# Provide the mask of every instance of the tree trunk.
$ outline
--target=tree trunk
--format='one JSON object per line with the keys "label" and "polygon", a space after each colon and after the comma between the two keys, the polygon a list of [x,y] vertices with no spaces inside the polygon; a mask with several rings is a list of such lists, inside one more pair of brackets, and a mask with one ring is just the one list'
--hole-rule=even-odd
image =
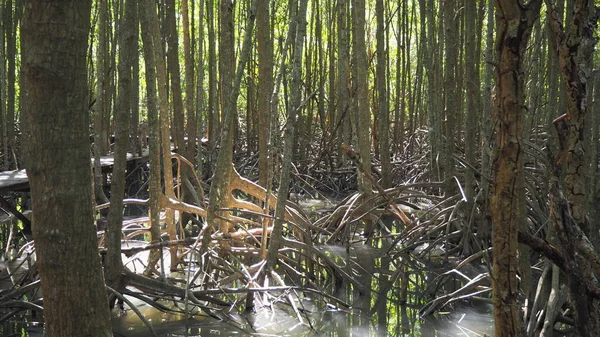
{"label": "tree trunk", "polygon": [[296,33],[293,52],[291,78],[292,82],[286,127],[284,138],[284,142],[283,159],[279,184],[278,199],[275,214],[275,220],[268,253],[268,268],[273,270],[278,260],[278,251],[282,244],[283,223],[285,216],[285,208],[289,191],[291,164],[293,156],[292,148],[295,142],[295,136],[296,118],[302,108],[302,58],[304,43],[304,39],[306,35],[306,16],[308,0],[299,0],[295,22],[290,25],[290,30],[292,25],[296,26]]}
{"label": "tree trunk", "polygon": [[194,107],[195,96],[194,67],[191,43],[190,38],[190,26],[189,17],[188,0],[182,0],[181,4],[183,35],[184,55],[185,77],[185,106],[186,118],[185,116],[186,132],[187,136],[185,156],[190,162],[193,162],[196,150],[196,140],[197,132],[196,115]]}
{"label": "tree trunk", "polygon": [[96,66],[96,79],[97,83],[96,92],[96,99],[94,117],[94,183],[95,195],[97,202],[106,203],[109,201],[103,190],[104,183],[102,173],[100,159],[107,151],[107,146],[106,141],[103,136],[105,132],[104,129],[108,127],[105,123],[106,117],[108,113],[108,71],[106,66],[108,55],[108,9],[107,0],[99,0],[98,39]]}
{"label": "tree trunk", "polygon": [[381,164],[382,182],[381,184],[383,188],[387,188],[391,187],[392,177],[392,171],[389,140],[389,120],[388,95],[387,64],[387,55],[385,47],[386,34],[384,26],[385,26],[384,5],[383,0],[376,0],[377,30],[377,66],[376,70],[377,74],[378,109],[378,118],[377,131],[379,142],[379,151]]}
{"label": "tree trunk", "polygon": [[351,143],[351,120],[349,111],[350,107],[348,103],[350,98],[350,91],[349,70],[350,66],[349,59],[348,20],[348,0],[340,0],[337,2],[338,46],[338,68],[337,91],[337,98],[338,102],[337,109],[337,138],[343,142],[349,144]]}
{"label": "tree trunk", "polygon": [[456,191],[456,184],[454,179],[449,179],[454,176],[454,160],[455,136],[457,125],[456,120],[459,112],[458,107],[458,95],[456,73],[458,58],[457,53],[459,48],[457,35],[458,35],[458,20],[455,16],[456,0],[447,0],[442,3],[444,16],[444,28],[445,34],[444,45],[445,49],[444,70],[444,97],[445,103],[444,107],[445,119],[444,133],[445,137],[443,156],[444,178],[446,181],[446,191],[450,193]]}
{"label": "tree trunk", "polygon": [[[163,168],[164,192],[164,196],[171,199],[175,198],[174,190],[171,151],[171,143],[169,125],[168,85],[167,72],[167,68],[162,48],[158,42],[160,39],[159,19],[154,5],[148,0],[144,7],[147,12],[148,26],[152,35],[155,61],[159,109],[160,111],[159,117]],[[166,230],[170,240],[176,240],[176,226],[174,220],[174,211],[166,208],[165,215]],[[178,248],[170,247],[171,255],[171,263],[170,267],[173,271],[177,266],[178,260],[176,252]],[[152,264],[148,265],[152,268]]]}
{"label": "tree trunk", "polygon": [[[476,36],[476,24],[477,18],[475,1],[467,1],[465,4],[465,33],[466,37],[465,46],[465,65],[466,89],[467,93],[466,98],[467,103],[466,108],[466,113],[465,146],[465,158],[468,164],[475,166],[476,139],[477,129],[474,125],[478,125],[477,120],[477,114],[480,109],[480,89],[478,62],[477,63],[478,55],[476,45],[477,41]],[[465,190],[468,205],[467,210],[472,210],[475,187],[475,176],[473,170],[467,168],[465,174]]]}
{"label": "tree trunk", "polygon": [[[161,187],[161,168],[160,125],[158,106],[158,101],[156,73],[156,63],[154,50],[159,41],[155,41],[150,28],[150,14],[149,9],[154,9],[154,4],[150,1],[141,1],[139,4],[139,13],[145,66],[146,96],[148,111],[149,147],[149,161],[150,167],[149,190],[149,209],[151,242],[155,243],[159,242],[161,238],[160,221],[160,198],[162,194]],[[153,265],[160,257],[162,250],[155,250],[150,253],[149,260]],[[149,265],[148,273],[152,270],[153,266]]]}
{"label": "tree trunk", "polygon": [[517,256],[519,223],[524,211],[520,196],[525,193],[523,183],[523,116],[527,110],[524,105],[523,58],[533,25],[540,12],[541,0],[532,0],[525,6],[518,0],[499,0],[495,2],[497,11],[496,70],[496,86],[495,99],[493,103],[494,115],[498,118],[495,141],[498,149],[493,158],[492,186],[490,196],[490,206],[493,229],[493,262],[492,277],[495,329],[496,336],[523,336],[523,329],[518,300],[517,272],[518,264]]}
{"label": "tree trunk", "polygon": [[172,131],[175,147],[181,151],[185,156],[184,132],[185,134],[184,123],[184,111],[181,87],[181,75],[179,63],[179,45],[177,27],[175,13],[175,0],[166,0],[166,16],[164,22],[167,34],[166,40],[168,46],[167,51],[167,65],[168,77],[170,80],[170,86],[172,103],[173,129]]}
{"label": "tree trunk", "polygon": [[566,114],[553,122],[557,126],[559,145],[558,163],[564,163],[564,173],[563,180],[570,213],[576,226],[580,228],[583,235],[573,235],[568,228],[556,227],[558,236],[571,262],[579,266],[580,275],[568,275],[571,294],[575,309],[576,325],[579,336],[586,336],[597,333],[600,329],[600,301],[596,299],[588,299],[581,294],[581,279],[593,277],[594,273],[588,257],[581,254],[575,254],[568,248],[579,245],[575,241],[585,241],[590,235],[588,216],[586,186],[589,182],[588,173],[585,138],[588,131],[585,126],[585,120],[588,107],[588,95],[587,86],[592,63],[592,55],[595,45],[593,17],[594,1],[578,0],[573,3],[572,11],[567,17],[567,27],[563,26],[561,17],[551,1],[545,1],[549,11],[549,23],[556,42],[559,68],[565,85]]}
{"label": "tree trunk", "polygon": [[213,153],[216,149],[219,142],[221,130],[221,121],[218,106],[217,83],[217,65],[215,27],[214,11],[215,1],[213,0],[206,0],[208,41],[208,117],[208,135],[209,149],[208,166],[209,170],[208,174],[211,174]]}
{"label": "tree trunk", "polygon": [[259,71],[258,76],[258,126],[259,178],[259,184],[266,188],[268,183],[270,169],[272,166],[268,147],[271,128],[270,105],[270,95],[273,89],[273,44],[271,36],[270,13],[269,4],[269,0],[257,0],[257,34]]}
{"label": "tree trunk", "polygon": [[[0,62],[0,149],[3,154],[8,153],[8,143],[6,126],[5,109],[6,94],[5,85],[6,69],[4,61]],[[6,59],[5,48],[5,25],[0,26],[0,60]],[[8,158],[5,156],[0,156],[0,167],[3,171],[8,170]],[[4,5],[0,5],[0,20],[4,20],[5,14],[7,8],[6,3]]]}
{"label": "tree trunk", "polygon": [[91,0],[75,0],[71,1],[28,1],[22,28],[23,46],[24,89],[27,93],[27,101],[24,107],[25,127],[29,138],[26,144],[27,153],[26,164],[32,194],[33,224],[33,233],[36,244],[37,262],[44,299],[45,331],[47,336],[112,336],[110,316],[97,246],[97,240],[93,217],[93,207],[88,129],[89,125],[86,58],[88,36],[90,28]]}
{"label": "tree trunk", "polygon": [[[242,50],[237,70],[234,74],[234,37],[233,14],[234,4],[232,0],[221,0],[220,8],[221,16],[220,54],[223,100],[223,120],[220,150],[217,159],[209,196],[209,205],[207,213],[207,222],[211,227],[218,223],[220,232],[227,233],[231,231],[231,223],[220,218],[228,219],[228,213],[219,210],[227,206],[232,198],[229,187],[233,169],[233,159],[234,121],[237,111],[237,102],[243,73],[249,57],[255,17],[253,4],[248,20]],[[226,242],[221,247],[223,254],[228,254],[228,246]],[[211,228],[205,234],[207,238],[215,228]]]}
{"label": "tree trunk", "polygon": [[359,191],[366,195],[372,194],[372,189],[371,182],[366,178],[365,174],[370,174],[371,170],[371,154],[370,137],[371,115],[368,96],[367,55],[365,36],[365,0],[352,0],[352,6],[353,58],[354,58],[353,71],[353,87],[355,91],[354,97],[356,110],[354,111],[356,123],[361,126],[356,128],[358,147],[361,164],[365,173],[358,170],[358,181]]}
{"label": "tree trunk", "polygon": [[16,70],[16,28],[17,24],[14,13],[12,0],[7,0],[7,2],[4,14],[6,16],[5,25],[7,68],[7,74],[6,83],[7,87],[6,106],[6,113],[5,117],[6,125],[7,152],[5,153],[9,169],[17,169],[16,155],[17,151],[15,147],[16,142],[15,135],[15,107],[16,85],[16,80],[15,76]]}
{"label": "tree trunk", "polygon": [[132,79],[132,72],[133,62],[137,62],[136,52],[134,48],[137,37],[135,33],[135,14],[138,0],[126,0],[121,21],[118,30],[119,52],[118,79],[119,87],[117,99],[117,108],[115,112],[115,141],[114,162],[111,181],[110,207],[108,217],[106,246],[108,250],[105,260],[105,272],[107,284],[114,289],[120,291],[122,286],[121,281],[122,266],[121,246],[123,215],[123,201],[125,194],[125,181],[127,161],[127,150],[129,146],[128,132],[131,113]]}

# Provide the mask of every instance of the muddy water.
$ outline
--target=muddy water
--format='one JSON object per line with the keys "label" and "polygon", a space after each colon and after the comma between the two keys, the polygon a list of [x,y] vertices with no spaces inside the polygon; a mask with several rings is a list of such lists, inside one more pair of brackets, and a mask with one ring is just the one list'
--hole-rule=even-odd
{"label": "muddy water", "polygon": [[[420,336],[424,337],[443,336],[493,336],[493,324],[490,304],[465,302],[425,319],[419,318],[419,309],[431,298],[427,291],[427,287],[433,278],[443,270],[440,265],[428,266],[422,269],[415,269],[406,274],[410,279],[406,304],[402,306],[398,300],[399,288],[396,284],[385,295],[385,299],[376,307],[378,298],[379,276],[392,274],[390,270],[382,270],[381,258],[384,250],[359,244],[348,248],[337,246],[324,246],[318,247],[324,251],[339,265],[358,278],[365,284],[370,284],[374,291],[369,294],[360,294],[344,283],[334,294],[354,307],[350,309],[343,309],[323,302],[312,294],[307,293],[294,295],[300,316],[290,307],[282,302],[271,307],[257,308],[256,312],[243,314],[237,313],[229,313],[230,320],[219,321],[209,317],[199,316],[189,319],[180,316],[161,313],[151,308],[142,307],[142,312],[152,322],[160,336],[337,336],[341,337],[386,336]],[[116,336],[139,337],[151,335],[136,315],[131,311],[113,320]]]}
{"label": "muddy water", "polygon": [[[419,309],[433,298],[428,289],[435,277],[447,269],[443,265],[411,261],[405,262],[406,273],[404,277],[409,278],[405,305],[400,299],[401,279],[397,280],[386,292],[380,291],[383,285],[382,281],[389,278],[399,266],[395,261],[384,261],[384,242],[367,245],[360,243],[348,247],[332,245],[325,245],[318,247],[349,274],[355,276],[362,284],[369,285],[374,291],[363,295],[344,282],[334,289],[330,284],[322,284],[323,289],[350,304],[352,309],[340,308],[323,301],[312,293],[300,293],[293,296],[300,315],[282,300],[271,307],[257,307],[254,313],[220,312],[220,316],[227,316],[227,320],[220,321],[199,313],[193,317],[163,313],[139,302],[140,310],[151,323],[160,337],[189,336],[305,336],[357,337],[370,336],[420,336],[424,337],[457,336],[493,336],[493,324],[491,316],[491,304],[464,302],[425,319],[419,318]],[[133,311],[128,310],[124,313],[114,313],[113,322],[115,336],[130,337],[153,336]],[[43,328],[38,319],[27,316],[0,326],[0,336],[25,336],[34,337],[43,336]],[[262,303],[273,303],[273,298]],[[314,210],[322,205],[312,205]],[[453,289],[444,289],[448,292]]]}
{"label": "muddy water", "polygon": [[[336,295],[352,305],[351,309],[339,308],[321,301],[318,297],[308,293],[293,295],[301,316],[283,301],[271,307],[258,307],[255,313],[226,312],[228,319],[221,321],[199,314],[192,318],[160,312],[140,303],[140,310],[153,326],[160,337],[190,336],[334,336],[338,337],[389,336],[420,336],[424,337],[445,336],[493,336],[493,323],[491,317],[491,305],[483,303],[462,303],[426,319],[420,319],[418,311],[430,298],[427,291],[428,284],[438,273],[433,266],[412,270],[407,275],[410,279],[407,295],[407,303],[402,306],[398,300],[399,287],[395,284],[377,307],[379,276],[391,273],[381,269],[382,250],[357,244],[349,249],[338,246],[320,246],[334,260],[366,284],[370,284],[375,290],[369,294],[359,294],[348,285],[344,284],[337,290]],[[115,336],[132,337],[153,336],[133,311],[127,309],[126,313],[115,313],[113,320]],[[25,336],[34,337],[43,336],[42,326],[34,318],[26,317],[0,328],[0,336]]]}

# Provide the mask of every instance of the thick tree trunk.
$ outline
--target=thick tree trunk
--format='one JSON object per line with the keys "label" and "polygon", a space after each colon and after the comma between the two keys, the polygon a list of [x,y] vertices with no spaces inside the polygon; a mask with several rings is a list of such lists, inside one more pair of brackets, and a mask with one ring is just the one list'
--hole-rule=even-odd
{"label": "thick tree trunk", "polygon": [[575,305],[576,328],[580,336],[595,335],[600,329],[600,301],[582,296],[581,289],[581,280],[595,277],[589,257],[580,249],[576,255],[570,247],[580,247],[582,242],[586,242],[590,234],[587,205],[586,185],[589,185],[588,166],[589,154],[586,155],[586,144],[585,140],[588,130],[585,125],[586,114],[588,109],[588,80],[591,72],[592,56],[595,43],[593,24],[590,20],[595,16],[590,12],[595,10],[593,1],[579,0],[573,2],[572,10],[567,17],[567,27],[563,26],[561,17],[551,1],[545,1],[549,11],[549,24],[555,39],[559,66],[565,85],[566,114],[556,119],[560,152],[558,162],[564,165],[563,183],[565,188],[565,196],[568,201],[569,211],[574,223],[570,225],[577,228],[569,228],[568,222],[559,227],[557,220],[556,232],[571,263],[579,266],[577,273],[568,275],[572,301]]}
{"label": "thick tree trunk", "polygon": [[24,113],[25,123],[28,136],[26,165],[32,193],[33,223],[33,233],[36,244],[37,260],[44,300],[45,327],[47,336],[112,336],[110,317],[98,251],[96,232],[93,219],[93,207],[88,128],[89,124],[86,64],[87,41],[90,27],[91,0],[74,0],[70,1],[29,1],[26,6],[25,16],[21,32],[23,36],[23,47],[24,90],[28,93]]}
{"label": "thick tree trunk", "polygon": [[495,142],[498,149],[492,161],[493,171],[491,178],[492,184],[490,199],[490,206],[493,229],[493,263],[492,278],[495,326],[495,335],[501,337],[512,337],[524,335],[518,300],[517,270],[518,266],[517,253],[519,224],[524,211],[520,196],[525,193],[523,183],[523,116],[526,111],[524,106],[523,57],[535,21],[539,16],[541,0],[530,1],[526,6],[518,0],[496,0],[497,17],[496,64],[496,89],[493,107],[497,122]]}

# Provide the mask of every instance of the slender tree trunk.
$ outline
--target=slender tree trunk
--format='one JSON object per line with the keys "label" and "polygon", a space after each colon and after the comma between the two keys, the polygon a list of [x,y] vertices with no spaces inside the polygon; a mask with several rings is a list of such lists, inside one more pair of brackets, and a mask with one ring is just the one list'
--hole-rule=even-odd
{"label": "slender tree trunk", "polygon": [[273,89],[273,44],[271,36],[270,12],[268,0],[257,0],[257,32],[258,54],[259,71],[258,78],[258,122],[259,178],[259,184],[266,188],[268,183],[269,170],[272,165],[269,155],[269,150],[268,146],[271,127],[270,108],[270,95]]}
{"label": "slender tree trunk", "polygon": [[99,0],[98,39],[96,66],[96,76],[97,82],[94,121],[94,181],[95,197],[98,202],[106,203],[109,201],[104,192],[103,186],[104,184],[101,167],[100,159],[107,151],[105,138],[103,138],[104,130],[107,126],[104,122],[108,113],[108,78],[106,66],[108,54],[108,9],[107,0]]}
{"label": "slender tree trunk", "polygon": [[185,76],[185,108],[186,116],[185,120],[186,128],[186,132],[188,139],[186,143],[186,158],[192,162],[194,158],[196,149],[196,118],[194,106],[195,97],[194,68],[193,58],[190,37],[190,25],[188,0],[182,0],[181,4],[183,35],[184,54]]}
{"label": "slender tree trunk", "polygon": [[[353,55],[354,59],[353,71],[353,86],[355,93],[356,110],[355,111],[357,125],[361,125],[356,130],[360,160],[364,171],[370,174],[371,170],[371,153],[370,138],[371,115],[368,96],[367,60],[367,56],[365,36],[365,0],[353,0],[352,5],[352,9]],[[372,193],[372,188],[371,183],[359,169],[358,174],[358,181],[359,191],[367,196]]]}
{"label": "slender tree trunk", "polygon": [[[219,232],[228,233],[231,229],[231,223],[227,221],[228,213],[220,210],[228,205],[232,197],[229,189],[230,181],[233,171],[233,160],[234,120],[237,112],[236,107],[243,73],[250,55],[251,41],[255,21],[254,4],[249,15],[241,54],[237,70],[234,73],[234,37],[233,14],[234,5],[232,0],[221,0],[220,6],[221,18],[220,53],[223,99],[223,121],[219,155],[217,159],[209,196],[209,207],[207,213],[207,221],[210,227],[219,224]],[[225,257],[228,253],[229,247],[226,243],[220,246]],[[208,238],[214,228],[210,228],[205,234]]]}
{"label": "slender tree trunk", "polygon": [[497,65],[496,72],[497,83],[495,97],[493,104],[494,114],[498,118],[495,141],[498,150],[493,159],[492,186],[490,200],[490,206],[493,229],[493,261],[492,278],[494,309],[495,329],[496,336],[523,336],[523,329],[518,300],[517,271],[518,267],[517,252],[518,244],[517,239],[520,221],[524,211],[520,196],[525,193],[522,177],[523,173],[523,117],[526,111],[524,106],[523,59],[533,25],[540,12],[541,0],[533,0],[524,5],[518,0],[496,0],[497,20],[496,61]]}
{"label": "slender tree trunk", "polygon": [[444,81],[444,96],[445,104],[444,108],[445,116],[444,136],[445,135],[443,158],[444,164],[444,177],[446,180],[446,190],[450,192],[456,190],[456,183],[451,178],[454,174],[454,162],[455,134],[457,125],[456,120],[459,113],[458,106],[458,95],[456,73],[458,59],[457,52],[459,47],[458,42],[458,21],[455,16],[456,0],[448,0],[443,2],[444,25],[445,35],[444,44],[445,48]]}
{"label": "slender tree trunk", "polygon": [[14,19],[15,17],[13,9],[13,4],[12,0],[7,0],[6,9],[4,13],[6,17],[5,24],[7,67],[7,74],[6,83],[7,87],[6,106],[6,124],[7,152],[5,153],[9,169],[17,169],[16,154],[16,150],[15,146],[16,142],[15,135],[15,107],[16,85],[16,79],[15,75],[16,71],[16,27],[17,23]]}
{"label": "slender tree trunk", "polygon": [[139,106],[140,100],[140,70],[138,57],[139,43],[139,17],[138,12],[139,10],[137,0],[135,10],[132,16],[132,19],[135,23],[133,27],[133,33],[136,38],[133,41],[134,44],[133,49],[134,58],[132,68],[132,81],[131,104],[131,117],[129,131],[129,152],[141,155],[142,144],[146,141],[141,139],[138,134],[140,121],[140,110]]}
{"label": "slender tree trunk", "polygon": [[90,25],[91,0],[69,1],[28,1],[22,28],[24,82],[27,98],[24,108],[25,127],[28,135],[26,166],[32,194],[33,224],[33,233],[36,244],[37,262],[44,299],[45,334],[50,337],[67,336],[112,336],[110,316],[97,246],[97,240],[93,217],[93,206],[88,128],[89,124],[86,61],[87,44]]}
{"label": "slender tree trunk", "polygon": [[385,48],[385,43],[386,33],[385,31],[384,0],[376,0],[377,26],[377,66],[376,70],[377,74],[378,110],[378,117],[377,132],[379,139],[380,159],[382,167],[382,187],[385,188],[391,187],[392,177],[392,170],[390,153],[389,134],[389,118],[388,97],[387,64],[387,54]]}
{"label": "slender tree trunk", "polygon": [[[167,68],[163,51],[159,44],[160,38],[159,18],[155,8],[155,6],[147,5],[150,33],[153,35],[156,72],[157,78],[157,89],[158,93],[160,116],[159,114],[162,155],[164,188],[164,197],[172,199],[175,199],[173,176],[171,152],[171,144],[169,116],[168,85]],[[166,209],[165,216],[166,230],[170,240],[174,240],[177,238],[176,231],[176,226],[174,217],[174,213],[172,209]],[[177,253],[177,247],[170,248],[171,270],[176,269],[178,262]],[[161,202],[161,208],[164,203]],[[179,84],[179,82],[173,82]]]}
{"label": "slender tree trunk", "polygon": [[208,46],[208,130],[209,152],[209,156],[208,160],[209,164],[209,170],[208,174],[211,174],[213,153],[216,149],[219,142],[221,122],[218,106],[217,83],[217,70],[216,41],[214,23],[214,0],[207,0],[206,3],[207,14]]}
{"label": "slender tree trunk", "polygon": [[278,200],[275,212],[275,220],[268,252],[268,268],[273,270],[278,260],[278,251],[282,244],[283,225],[285,214],[285,207],[289,192],[291,163],[293,156],[292,152],[294,143],[296,122],[296,118],[302,108],[302,84],[302,58],[304,43],[304,39],[306,35],[306,16],[308,0],[299,0],[297,14],[295,20],[291,25],[296,25],[296,33],[293,52],[291,78],[292,82],[286,127],[284,138],[284,147],[282,167],[282,171],[279,183]]}
{"label": "slender tree trunk", "polygon": [[185,151],[184,136],[185,132],[184,123],[184,111],[181,87],[181,76],[179,62],[179,36],[177,30],[177,26],[175,14],[175,0],[166,0],[166,17],[164,21],[166,28],[167,36],[166,40],[168,46],[167,51],[167,65],[168,77],[170,80],[170,86],[172,103],[173,127],[172,133],[175,146],[178,149],[185,155]]}
{"label": "slender tree trunk", "polygon": [[348,0],[338,0],[337,4],[338,46],[338,72],[337,87],[338,93],[337,97],[338,101],[337,110],[338,139],[348,144],[351,144],[351,124],[349,98],[350,100],[350,90],[349,71],[350,67],[349,56],[348,12]]}
{"label": "slender tree trunk", "polygon": [[427,69],[428,85],[427,94],[429,123],[429,130],[428,135],[430,140],[431,152],[431,158],[430,160],[434,174],[439,179],[443,178],[438,170],[440,166],[439,157],[441,153],[441,140],[442,124],[440,111],[441,107],[440,81],[439,80],[441,69],[440,69],[438,41],[435,37],[439,35],[436,29],[439,25],[435,20],[435,8],[433,0],[428,0],[427,5],[428,37],[427,50],[425,54]]}
{"label": "slender tree trunk", "polygon": [[[149,207],[151,242],[155,243],[159,242],[161,237],[160,222],[160,197],[162,196],[161,185],[161,171],[160,122],[158,108],[158,99],[156,73],[155,44],[159,44],[159,41],[155,41],[150,28],[150,10],[155,8],[152,1],[139,1],[139,13],[143,45],[144,63],[145,61],[146,98],[148,109],[149,149],[150,176],[149,183]],[[153,264],[158,260],[162,251],[154,250],[149,257],[149,261]],[[153,265],[149,266],[148,274],[153,269]]]}
{"label": "slender tree trunk", "polygon": [[203,153],[200,149],[201,143],[201,139],[203,139],[203,128],[205,119],[204,118],[206,111],[206,96],[204,88],[204,82],[205,74],[204,67],[205,63],[204,44],[204,32],[205,22],[204,18],[206,5],[205,0],[199,0],[199,16],[197,46],[197,89],[196,120],[197,128],[196,132],[198,140],[198,146],[199,148],[195,159],[199,177],[203,177],[203,166],[204,160]]}
{"label": "slender tree trunk", "polygon": [[[479,54],[477,53],[476,24],[477,19],[476,10],[477,5],[475,1],[467,1],[465,4],[465,33],[466,37],[465,46],[465,66],[466,88],[467,93],[466,98],[466,118],[465,139],[465,158],[468,163],[475,166],[476,138],[477,128],[472,126],[478,125],[478,121],[477,114],[480,109],[480,89],[479,72],[477,59]],[[467,168],[465,174],[465,190],[468,205],[467,210],[471,211],[473,204],[473,200],[475,192],[475,178],[473,170]]]}
{"label": "slender tree trunk", "polygon": [[123,214],[123,201],[125,194],[125,181],[127,161],[127,150],[129,146],[129,141],[128,137],[131,112],[132,78],[133,63],[137,62],[135,46],[137,37],[135,27],[135,14],[138,0],[126,0],[118,33],[119,49],[118,81],[119,85],[117,100],[117,108],[115,112],[115,141],[114,162],[111,181],[110,207],[108,217],[106,246],[108,250],[105,261],[105,273],[107,284],[114,289],[120,290],[123,286],[121,282],[122,266],[121,245]]}
{"label": "slender tree trunk", "polygon": [[[0,150],[4,155],[0,157],[0,169],[4,170],[8,170],[8,158],[6,157],[8,152],[8,144],[5,113],[6,91],[6,71],[5,62],[3,61],[0,64]],[[0,60],[6,59],[5,40],[5,25],[0,26]],[[0,20],[4,20],[7,9],[6,2],[4,5],[0,5]]]}

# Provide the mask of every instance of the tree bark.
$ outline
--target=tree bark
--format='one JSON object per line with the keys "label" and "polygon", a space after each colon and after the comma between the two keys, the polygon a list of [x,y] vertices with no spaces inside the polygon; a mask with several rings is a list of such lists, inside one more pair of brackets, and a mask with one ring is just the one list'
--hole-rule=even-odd
{"label": "tree bark", "polygon": [[389,140],[389,111],[387,71],[387,55],[385,47],[386,34],[385,27],[384,5],[383,0],[376,0],[377,30],[376,36],[377,40],[377,69],[376,67],[377,77],[378,107],[378,119],[377,130],[379,145],[378,143],[381,164],[382,182],[381,184],[383,188],[387,188],[391,187],[392,171]]}
{"label": "tree bark", "polygon": [[523,329],[518,300],[517,272],[518,264],[517,256],[519,223],[524,211],[520,196],[525,192],[522,182],[523,168],[523,116],[526,111],[524,104],[523,57],[535,21],[539,17],[541,0],[532,0],[525,5],[519,0],[495,0],[497,12],[496,17],[498,29],[496,43],[496,89],[493,107],[496,119],[495,140],[498,149],[492,161],[493,167],[490,206],[493,229],[493,264],[492,277],[495,329],[496,336],[523,336]]}
{"label": "tree bark", "polygon": [[47,336],[112,336],[110,316],[97,246],[97,240],[93,217],[93,207],[88,129],[89,125],[86,61],[87,44],[90,25],[91,0],[74,0],[70,1],[28,1],[22,28],[23,46],[24,89],[28,93],[23,115],[28,135],[26,166],[32,194],[33,224],[33,233],[36,244],[37,261],[44,298],[45,331]]}
{"label": "tree bark", "polygon": [[[336,122],[337,128],[337,138],[341,140],[340,143],[351,144],[351,120],[349,111],[350,107],[348,103],[350,98],[350,90],[349,71],[350,67],[349,56],[350,51],[349,46],[348,21],[348,0],[337,0],[337,22],[338,28],[337,33],[338,39],[338,58],[337,98],[338,102],[337,107],[337,118]],[[343,157],[340,149],[340,157]]]}
{"label": "tree bark", "polygon": [[[572,10],[567,17],[567,26],[563,26],[562,19],[552,2],[547,1],[549,24],[555,40],[559,66],[565,88],[566,114],[554,120],[558,132],[559,148],[558,164],[564,165],[563,183],[566,191],[565,196],[568,201],[569,212],[573,219],[575,229],[569,228],[569,223],[565,223],[561,227],[556,220],[555,229],[571,263],[578,266],[578,273],[568,275],[571,297],[575,307],[576,327],[579,336],[586,336],[597,333],[600,329],[600,302],[596,299],[588,299],[581,294],[581,280],[594,278],[594,271],[588,257],[580,250],[575,254],[571,248],[577,247],[590,236],[590,232],[588,216],[586,187],[589,183],[588,168],[585,142],[587,133],[585,122],[588,106],[588,80],[591,72],[592,58],[595,43],[594,32],[594,25],[591,21],[594,16],[591,12],[595,10],[593,1],[579,0],[573,2]],[[580,230],[583,234],[577,236],[574,231]]]}
{"label": "tree bark", "polygon": [[127,150],[129,146],[128,134],[131,112],[131,97],[133,89],[132,82],[132,74],[133,62],[137,62],[135,44],[136,37],[135,32],[135,14],[138,0],[126,0],[118,33],[119,49],[119,77],[118,81],[119,85],[117,100],[117,108],[115,112],[115,141],[114,162],[111,181],[110,207],[108,217],[106,246],[108,250],[105,260],[105,273],[107,285],[120,292],[122,286],[121,277],[123,266],[121,252],[121,245],[123,214],[123,201],[125,194],[125,181],[127,161]]}
{"label": "tree bark", "polygon": [[[146,86],[147,90],[146,94],[146,98],[148,109],[149,149],[150,178],[149,181],[149,208],[151,243],[159,242],[161,237],[160,224],[160,198],[162,194],[161,187],[161,168],[160,125],[158,106],[156,63],[154,49],[154,44],[160,41],[155,41],[150,28],[150,17],[148,7],[153,10],[154,4],[150,1],[140,1],[139,12],[144,59],[146,69],[145,74]],[[150,262],[155,263],[160,258],[159,254],[162,254],[162,250],[154,250],[149,257]],[[153,269],[152,264],[148,268]]]}
{"label": "tree bark", "polygon": [[[371,114],[368,97],[367,58],[367,54],[365,36],[365,14],[366,12],[364,0],[352,0],[352,9],[353,55],[354,59],[353,70],[353,87],[355,91],[354,99],[355,101],[355,118],[357,125],[361,125],[356,130],[360,159],[365,172],[371,172],[371,152],[370,139]],[[358,169],[358,181],[359,191],[366,195],[372,194],[372,185],[362,172]]]}
{"label": "tree bark", "polygon": [[98,41],[96,63],[96,79],[97,83],[96,90],[96,98],[94,118],[94,181],[95,197],[98,202],[105,203],[109,201],[103,190],[103,180],[100,159],[107,151],[107,141],[103,136],[105,133],[104,129],[108,127],[105,122],[108,111],[108,76],[106,67],[108,55],[108,15],[107,0],[99,0]]}
{"label": "tree bark", "polygon": [[272,165],[268,149],[271,126],[271,115],[270,96],[273,86],[273,42],[271,38],[271,32],[269,0],[257,0],[257,33],[259,74],[258,75],[258,134],[259,170],[259,184],[266,188],[269,180],[269,172]]}
{"label": "tree bark", "polygon": [[181,87],[181,73],[179,63],[179,36],[177,31],[177,27],[175,13],[175,0],[166,0],[166,16],[164,22],[166,26],[167,38],[167,69],[170,81],[171,98],[172,102],[173,128],[172,132],[175,147],[185,155],[185,151],[184,136],[185,132],[184,125],[184,111]]}
{"label": "tree bark", "polygon": [[294,51],[292,61],[292,69],[291,78],[292,82],[286,127],[284,138],[284,146],[283,159],[279,184],[278,199],[275,214],[275,220],[268,252],[268,268],[273,270],[278,260],[278,251],[282,244],[282,240],[283,224],[285,216],[285,208],[289,191],[291,165],[293,154],[293,146],[295,142],[295,137],[296,117],[300,112],[301,108],[302,88],[302,58],[304,43],[304,39],[306,35],[306,16],[308,0],[299,0],[295,22],[291,24],[296,26],[296,34],[294,42]]}

